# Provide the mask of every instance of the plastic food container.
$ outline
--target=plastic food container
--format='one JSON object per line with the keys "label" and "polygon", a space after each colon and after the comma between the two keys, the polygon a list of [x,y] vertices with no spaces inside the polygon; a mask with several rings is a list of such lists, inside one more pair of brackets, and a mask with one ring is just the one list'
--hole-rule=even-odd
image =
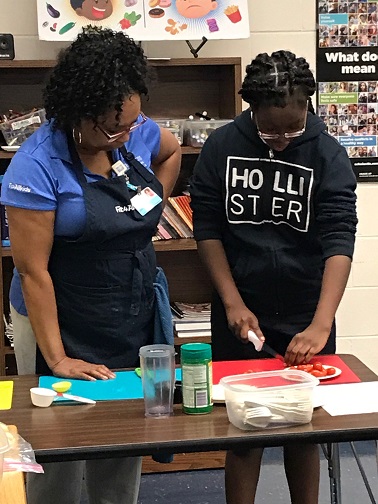
{"label": "plastic food container", "polygon": [[30,113],[2,123],[0,123],[0,130],[4,137],[6,143],[10,146],[20,146],[27,138],[33,134],[36,130],[46,119],[44,109],[40,109]]}
{"label": "plastic food container", "polygon": [[309,423],[312,419],[313,409],[313,390],[319,383],[318,379],[302,371],[289,370],[271,371],[228,376],[221,379],[220,383],[224,389],[228,418],[233,425],[242,430],[255,430],[282,427],[292,425]]}
{"label": "plastic food container", "polygon": [[184,119],[177,119],[161,118],[157,118],[159,119],[154,119],[154,120],[158,125],[167,129],[171,131],[178,141],[178,142],[181,146],[183,143],[184,127],[186,120]]}
{"label": "plastic food container", "polygon": [[3,467],[4,455],[10,448],[9,442],[6,434],[0,425],[0,482],[1,484],[3,473]]}
{"label": "plastic food container", "polygon": [[185,124],[185,130],[184,137],[185,145],[196,147],[202,147],[205,142],[210,134],[216,129],[233,121],[230,119],[219,120],[215,119],[212,119],[210,120],[187,120]]}

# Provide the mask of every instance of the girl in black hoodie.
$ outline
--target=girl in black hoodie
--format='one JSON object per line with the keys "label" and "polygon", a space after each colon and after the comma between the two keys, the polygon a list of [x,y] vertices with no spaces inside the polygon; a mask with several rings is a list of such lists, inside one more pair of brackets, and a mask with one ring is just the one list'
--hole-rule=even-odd
{"label": "girl in black hoodie", "polygon": [[[196,164],[191,183],[191,193],[195,236],[200,256],[209,271],[215,290],[212,302],[212,340],[214,360],[234,360],[261,357],[247,339],[250,330],[284,356],[288,366],[308,361],[317,353],[335,353],[335,314],[345,289],[351,265],[356,229],[356,181],[345,149],[327,133],[325,124],[315,114],[311,100],[316,88],[313,75],[306,60],[286,51],[279,51],[272,54],[260,54],[249,65],[240,93],[250,107],[231,123],[215,131],[207,141]],[[284,453],[285,468],[293,504],[316,504],[318,500],[319,474],[319,454],[317,445],[285,446]],[[226,495],[228,504],[253,503],[259,475],[262,450],[228,451],[226,459]]]}

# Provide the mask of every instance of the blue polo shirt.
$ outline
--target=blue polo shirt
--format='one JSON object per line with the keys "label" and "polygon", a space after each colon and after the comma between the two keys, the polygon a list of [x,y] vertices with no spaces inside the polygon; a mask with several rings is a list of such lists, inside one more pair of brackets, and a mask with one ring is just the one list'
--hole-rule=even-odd
{"label": "blue polo shirt", "polygon": [[[72,167],[72,163],[65,133],[59,130],[53,131],[51,122],[46,122],[35,133],[24,142],[10,163],[3,178],[1,193],[1,204],[32,210],[55,211],[54,236],[76,238],[83,233],[85,227],[86,215],[83,192]],[[152,160],[158,155],[160,148],[160,127],[149,118],[143,125],[131,133],[125,147],[152,173],[151,164]],[[15,268],[10,290],[10,302],[19,313],[27,315],[21,288],[20,276]],[[95,174],[84,168],[85,177],[89,183],[104,179],[101,175]],[[127,164],[118,149],[112,152],[114,162],[120,160]]]}

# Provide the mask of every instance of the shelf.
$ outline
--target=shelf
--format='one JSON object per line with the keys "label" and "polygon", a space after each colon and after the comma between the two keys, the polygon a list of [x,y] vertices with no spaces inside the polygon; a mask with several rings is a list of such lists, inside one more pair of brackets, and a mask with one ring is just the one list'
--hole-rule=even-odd
{"label": "shelf", "polygon": [[[169,108],[171,118],[184,118],[198,111],[207,110],[209,116],[227,119],[232,119],[242,111],[241,97],[238,93],[241,86],[241,57],[189,58],[155,59],[149,60],[149,65],[152,69],[153,76],[149,88],[149,100],[142,99],[144,113],[152,117],[166,117]],[[8,60],[0,62],[1,77],[0,90],[0,111],[12,108],[16,110],[26,109],[41,105],[43,101],[43,90],[52,69],[56,65],[56,60]],[[199,150],[189,150],[189,154],[197,154]]]}
{"label": "shelf", "polygon": [[[182,146],[181,148],[183,156],[184,155],[197,155],[201,152],[201,148],[197,148],[189,146]],[[14,156],[15,152],[8,152],[1,150],[0,151],[0,159],[10,159]]]}
{"label": "shelf", "polygon": [[12,68],[16,69],[25,68],[32,68],[36,69],[45,68],[52,68],[56,64],[56,60],[0,60],[0,68]]}
{"label": "shelf", "polygon": [[211,343],[211,337],[205,336],[201,336],[203,337],[175,337],[174,340],[174,345],[179,346],[183,344],[190,343]]}
{"label": "shelf", "polygon": [[2,257],[11,257],[12,255],[11,248],[9,247],[1,247],[2,251]]}
{"label": "shelf", "polygon": [[[241,76],[241,57],[188,58],[151,58],[148,62],[152,70],[148,98],[142,96],[142,109],[150,118],[169,117],[173,119],[187,118],[205,109],[210,117],[228,119],[232,119],[242,112],[242,101],[239,92],[242,85]],[[180,302],[195,303],[205,303],[212,299],[213,287],[209,275],[197,251],[195,238],[162,240],[152,242],[156,253],[157,264],[163,268],[168,280],[170,299]],[[42,60],[14,60],[0,61],[0,114],[10,110],[26,110],[43,105],[43,92],[53,69],[56,64],[56,59]],[[3,259],[0,263],[0,314],[9,311],[9,292],[14,266],[11,247],[2,247],[1,252]],[[181,146],[182,158],[180,174],[172,193],[173,196],[181,194],[187,189],[196,161],[202,149],[189,146]],[[0,375],[11,372],[17,373],[14,352],[4,334],[4,326],[0,327]],[[180,338],[176,337],[174,341],[177,348],[184,343],[210,342],[211,337],[196,337]],[[3,172],[15,154],[0,149],[0,171]]]}
{"label": "shelf", "polygon": [[188,238],[186,239],[182,238],[180,239],[174,239],[154,241],[153,244],[156,252],[167,252],[174,251],[193,250],[197,250],[196,241],[192,238]]}
{"label": "shelf", "polygon": [[[199,58],[195,59],[191,58],[147,58],[150,66],[155,67],[165,67],[188,66],[197,66],[201,67],[205,65],[210,66],[240,65],[240,57],[215,57],[213,58]],[[13,68],[17,69],[24,68],[33,68],[37,69],[42,68],[51,68],[55,66],[56,62],[55,60],[19,60],[0,60],[0,68]]]}
{"label": "shelf", "polygon": [[181,146],[182,153],[183,155],[190,154],[198,155],[201,151],[201,148],[199,148],[188,146]]}
{"label": "shelf", "polygon": [[[184,251],[182,250],[196,250],[197,246],[196,245],[196,241],[193,239],[187,238],[189,239],[179,239],[161,240],[153,242],[154,247],[157,252]],[[12,257],[11,247],[2,247],[2,257]]]}

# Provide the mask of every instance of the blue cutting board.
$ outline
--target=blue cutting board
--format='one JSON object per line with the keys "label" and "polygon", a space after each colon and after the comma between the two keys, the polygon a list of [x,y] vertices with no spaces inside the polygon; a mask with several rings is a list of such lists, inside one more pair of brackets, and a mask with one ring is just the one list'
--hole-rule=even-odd
{"label": "blue cutting board", "polygon": [[[41,376],[39,379],[39,387],[52,388],[52,384],[61,381],[68,381],[73,384],[67,393],[80,396],[98,401],[115,400],[138,399],[143,398],[142,384],[141,380],[134,371],[121,371],[116,373],[115,379],[90,381],[71,379],[59,378],[52,376]],[[176,380],[181,380],[181,369],[176,369]],[[59,397],[54,401],[67,401],[66,399]]]}

